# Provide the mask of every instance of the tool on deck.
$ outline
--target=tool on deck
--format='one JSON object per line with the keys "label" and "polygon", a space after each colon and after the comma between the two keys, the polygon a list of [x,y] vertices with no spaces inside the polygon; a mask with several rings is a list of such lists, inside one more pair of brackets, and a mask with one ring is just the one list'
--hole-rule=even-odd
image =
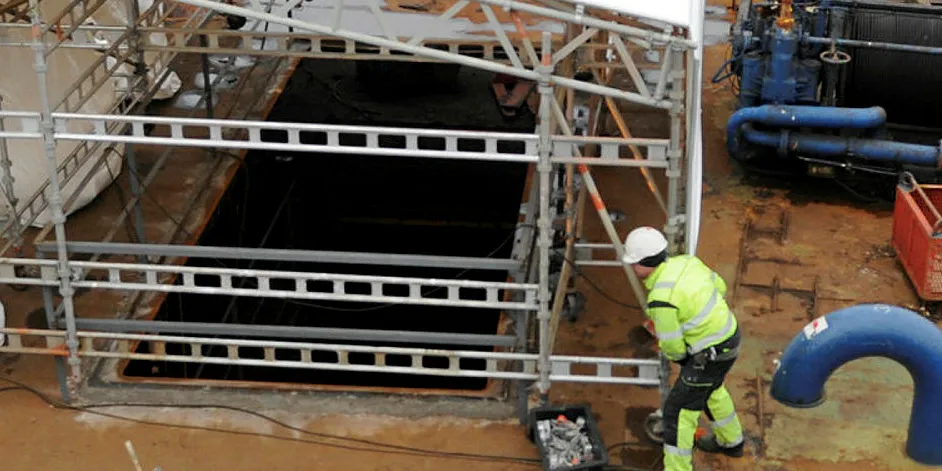
{"label": "tool on deck", "polygon": [[[135,468],[135,471],[143,471],[143,467],[138,457],[131,441],[127,440],[125,443],[125,447],[130,458]],[[153,471],[163,471],[160,466],[156,466]]]}
{"label": "tool on deck", "polygon": [[132,462],[134,466],[136,471],[143,471],[143,468],[137,456],[132,443],[129,439],[125,443],[125,447]]}
{"label": "tool on deck", "polygon": [[609,457],[590,406],[586,405],[570,405],[568,406],[544,406],[531,410],[529,420],[529,437],[536,445],[542,458],[543,469],[547,471],[570,470],[601,470],[609,465]]}

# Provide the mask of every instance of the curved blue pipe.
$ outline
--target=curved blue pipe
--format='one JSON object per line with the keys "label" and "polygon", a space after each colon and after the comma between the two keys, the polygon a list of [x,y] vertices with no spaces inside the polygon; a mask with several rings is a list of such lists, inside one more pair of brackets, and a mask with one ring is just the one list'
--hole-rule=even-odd
{"label": "curved blue pipe", "polygon": [[799,152],[822,156],[837,156],[850,155],[862,159],[904,163],[925,166],[938,166],[941,157],[939,147],[889,141],[804,133],[793,133],[786,130],[769,132],[754,130],[750,123],[742,127],[742,134],[746,141],[779,149],[781,156],[789,152]]}
{"label": "curved blue pipe", "polygon": [[811,323],[793,339],[782,355],[780,363],[773,377],[771,392],[772,397],[785,405],[793,407],[815,407],[824,401],[824,385],[832,373],[847,362],[866,357],[886,357],[901,363],[911,374],[915,388],[906,448],[907,454],[914,460],[925,465],[942,465],[942,332],[935,324],[913,311],[894,306],[879,304],[864,304],[835,311],[817,320],[820,331],[810,336]]}
{"label": "curved blue pipe", "polygon": [[881,107],[876,106],[868,108],[851,108],[803,106],[763,105],[763,106],[743,108],[733,113],[727,124],[727,144],[730,155],[737,155],[741,144],[740,137],[742,128],[745,124],[757,122],[765,125],[777,127],[843,128],[868,129],[878,128],[884,125],[886,120],[886,111]]}

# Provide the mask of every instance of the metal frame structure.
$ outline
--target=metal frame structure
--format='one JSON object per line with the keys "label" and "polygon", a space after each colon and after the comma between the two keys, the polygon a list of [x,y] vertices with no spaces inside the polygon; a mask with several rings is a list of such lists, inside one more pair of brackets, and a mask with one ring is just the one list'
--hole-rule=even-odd
{"label": "metal frame structure", "polygon": [[[48,185],[19,202],[7,191],[16,211],[1,231],[8,242],[1,255],[22,244],[23,233],[47,207],[53,220],[33,242],[38,258],[0,258],[0,283],[42,286],[50,330],[3,329],[8,341],[0,351],[48,354],[58,357],[64,397],[83,381],[85,358],[157,359],[174,361],[484,377],[535,383],[544,401],[553,381],[590,382],[665,386],[667,370],[663,361],[553,355],[553,347],[564,298],[572,278],[584,203],[590,200],[611,239],[603,246],[622,256],[621,242],[589,169],[600,166],[639,168],[665,214],[665,229],[677,251],[684,247],[686,140],[684,128],[697,104],[689,91],[697,43],[686,29],[582,5],[549,0],[536,4],[507,0],[459,0],[438,18],[448,22],[469,5],[479,5],[493,33],[460,40],[397,36],[384,26],[383,14],[373,2],[368,9],[382,29],[377,35],[340,28],[344,0],[329,3],[336,8],[332,26],[306,20],[303,9],[326,2],[274,1],[237,6],[208,0],[158,0],[141,13],[135,0],[127,0],[128,25],[97,25],[85,21],[110,0],[71,0],[64,11],[43,22],[40,0],[28,0],[29,26],[14,21],[23,14],[4,11],[0,32],[30,27],[31,43],[0,43],[0,47],[33,47],[42,105],[40,110],[0,110],[0,149],[13,139],[42,140],[49,169]],[[111,242],[118,227],[138,205],[154,173],[138,178],[132,145],[167,145],[155,172],[175,147],[259,149],[401,157],[530,163],[536,169],[524,219],[518,228],[511,260],[278,250]],[[206,118],[147,117],[141,114],[178,53],[213,54],[455,63],[538,83],[539,125],[532,135],[212,119],[212,83],[207,84]],[[76,315],[72,295],[80,288],[432,305],[501,309],[514,318],[516,337],[343,329],[283,329],[273,326],[174,323],[120,319],[84,319]],[[64,214],[75,198],[63,202],[62,186],[87,166],[101,166],[90,158],[102,145],[126,145],[134,195],[103,242],[68,241]],[[315,261],[336,263],[475,268],[508,272],[511,281],[499,283],[180,266],[185,257]],[[46,60],[50,54],[100,46],[81,40],[83,34],[110,38],[107,53],[56,101],[46,87]],[[436,339],[459,345],[487,345],[499,350],[492,353],[350,346],[263,340],[236,340],[233,336],[289,337],[317,340],[420,341]],[[109,79],[118,75],[118,66],[106,67],[105,55],[116,57],[116,64],[137,60],[130,86],[107,114],[82,114],[78,109]],[[663,138],[633,138],[618,106],[620,100],[662,110],[670,115],[670,135]],[[288,31],[235,31],[202,28],[215,13],[240,16],[258,24],[275,25]],[[653,87],[644,80],[636,57],[652,50],[661,56],[658,81]],[[186,4],[195,11],[182,26],[166,26],[169,11]],[[598,137],[597,127],[607,114],[617,123],[621,137]],[[161,68],[148,83],[142,54],[159,52]],[[526,19],[539,17],[562,27],[563,33],[532,30]],[[375,366],[352,365],[345,360],[348,352],[372,353]],[[424,356],[448,357],[448,367],[430,372],[421,362]],[[81,142],[64,162],[56,161],[57,142]],[[564,246],[554,248],[554,220],[565,219]],[[260,347],[266,352],[263,360],[240,357],[240,347]],[[311,351],[334,351],[336,363],[312,362]],[[566,261],[554,283],[549,267],[555,251]],[[650,173],[661,168],[669,185],[663,195]],[[622,264],[639,302],[645,296],[632,271]],[[595,374],[582,375],[571,372],[571,364],[595,364]],[[461,365],[464,358],[484,359],[487,367],[476,371]],[[166,354],[165,344],[190,345],[187,355]],[[387,366],[386,358],[397,355],[411,358],[410,366]],[[499,152],[498,142],[522,143],[523,152]],[[205,355],[204,346],[224,345],[222,358]],[[447,288],[444,298],[424,295],[428,286]],[[155,45],[144,39],[157,34],[169,37],[168,45]],[[269,283],[273,280],[292,280],[292,289],[274,289]],[[612,374],[612,366],[638,368],[626,377]],[[499,22],[494,10],[510,15],[511,31]],[[135,353],[134,344],[150,342],[152,354]],[[297,361],[281,360],[277,350],[298,352]],[[234,285],[233,279],[254,279],[254,289]],[[390,148],[383,136],[397,136],[404,145]],[[45,339],[45,346],[27,345],[29,335]],[[139,208],[134,217],[138,234],[144,234]],[[198,274],[215,279],[208,285],[195,281]],[[403,288],[398,296],[386,294],[391,285]],[[94,254],[90,261],[74,260],[76,254]],[[174,336],[168,334],[230,336],[226,338]],[[57,290],[62,300],[56,307],[52,290]],[[365,286],[365,293],[348,289],[351,285]],[[270,43],[260,48],[252,45],[262,38]],[[49,231],[55,233],[55,242],[44,240]],[[311,282],[323,283],[324,289],[311,289]],[[613,80],[624,71],[629,81]],[[565,201],[561,212],[553,202]]]}

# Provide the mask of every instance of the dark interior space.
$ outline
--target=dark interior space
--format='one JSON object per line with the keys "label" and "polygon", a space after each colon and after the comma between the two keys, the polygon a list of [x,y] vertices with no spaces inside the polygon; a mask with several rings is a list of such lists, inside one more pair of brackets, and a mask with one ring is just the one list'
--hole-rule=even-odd
{"label": "dark interior space", "polygon": [[[525,164],[359,155],[250,151],[200,237],[199,245],[479,257],[509,258],[527,172]],[[277,121],[533,133],[535,123],[531,115],[504,121],[489,91],[490,74],[462,68],[451,78],[452,70],[440,75],[452,82],[395,96],[397,90],[386,83],[384,101],[376,101],[378,81],[357,79],[357,68],[346,62],[309,60],[301,63],[267,119]],[[164,300],[155,320],[486,334],[496,334],[500,312],[493,310],[430,306],[171,294]],[[378,373],[353,373],[322,370],[191,364],[134,360],[124,370],[125,376],[275,382],[378,387],[483,390],[487,380]],[[424,278],[506,281],[507,272],[474,270],[237,260],[190,259],[186,265]],[[489,350],[485,347],[386,343],[398,347]],[[351,355],[351,363],[373,364],[372,355]],[[263,359],[263,352],[242,348],[241,357]],[[387,365],[406,366],[410,359],[387,356]],[[278,359],[299,360],[298,352],[278,351]],[[315,355],[313,361],[336,362],[336,354]],[[185,346],[167,345],[168,354],[188,353]],[[202,354],[225,357],[224,346]],[[271,289],[294,289],[290,280],[284,288],[272,279]],[[462,367],[483,369],[485,365],[462,361]],[[440,366],[427,361],[425,367],[448,367],[443,358]],[[322,343],[357,344],[351,340]],[[360,67],[361,74],[379,69]],[[142,344],[138,351],[147,352],[148,345]]]}

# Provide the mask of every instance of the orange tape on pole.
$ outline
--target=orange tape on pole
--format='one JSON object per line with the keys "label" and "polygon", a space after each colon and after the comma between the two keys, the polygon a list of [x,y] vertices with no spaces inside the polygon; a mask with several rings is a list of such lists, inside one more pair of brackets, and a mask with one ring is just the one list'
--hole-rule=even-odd
{"label": "orange tape on pole", "polygon": [[528,33],[522,23],[518,15],[515,12],[511,13],[511,17],[514,23],[518,33],[522,36],[521,40],[527,37]]}

